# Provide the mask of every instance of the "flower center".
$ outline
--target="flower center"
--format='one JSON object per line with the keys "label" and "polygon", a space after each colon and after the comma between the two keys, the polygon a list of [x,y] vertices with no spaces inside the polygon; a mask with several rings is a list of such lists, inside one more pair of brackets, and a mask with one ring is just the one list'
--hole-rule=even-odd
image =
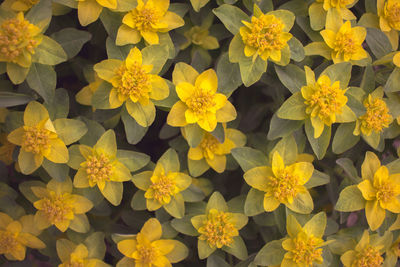
{"label": "flower center", "polygon": [[129,97],[133,102],[137,102],[142,98],[149,98],[149,94],[151,91],[151,82],[150,77],[145,71],[136,61],[133,65],[128,68],[124,64],[118,69],[117,74],[119,84],[117,88],[119,94],[126,98]]}
{"label": "flower center", "polygon": [[186,100],[186,104],[190,110],[194,113],[198,115],[204,114],[205,113],[213,107],[214,107],[216,103],[215,104],[214,98],[212,93],[206,90],[204,90],[200,88],[196,88],[194,93],[190,98]]}
{"label": "flower center", "polygon": [[152,265],[151,264],[156,260],[157,256],[157,249],[150,244],[146,245],[147,244],[138,244],[136,247],[139,257],[136,261],[141,263],[144,264],[149,264],[151,267]]}
{"label": "flower center", "polygon": [[251,26],[245,26],[250,28],[250,32],[242,34],[242,39],[245,45],[258,49],[261,53],[266,50],[280,50],[287,44],[282,40],[281,36],[283,32],[284,25],[281,20],[273,15],[262,15],[258,18],[254,16],[251,19]]}
{"label": "flower center", "polygon": [[0,230],[0,254],[9,254],[13,252],[17,247],[19,243],[16,238],[15,234],[5,231]]}
{"label": "flower center", "polygon": [[311,86],[313,92],[307,98],[304,103],[307,104],[306,113],[311,115],[311,117],[319,116],[322,120],[330,122],[329,125],[334,122],[330,119],[332,114],[341,113],[341,108],[345,105],[347,101],[347,97],[344,96],[346,90],[342,90],[337,86],[333,86],[320,82],[322,83],[318,82]]}
{"label": "flower center", "polygon": [[357,267],[378,267],[382,266],[383,262],[383,259],[378,250],[372,247],[368,247],[363,250],[356,255],[356,259],[353,263],[352,266]]}
{"label": "flower center", "polygon": [[73,207],[69,200],[70,196],[71,195],[67,193],[60,195],[56,195],[55,192],[51,191],[50,193],[50,197],[48,198],[44,198],[43,206],[41,210],[42,210],[49,221],[53,224],[60,222],[66,219],[70,216],[73,211]]}
{"label": "flower center", "polygon": [[272,177],[274,176],[269,177],[269,181],[268,183],[270,188],[272,188],[271,192],[274,198],[278,200],[278,201],[282,203],[287,201],[291,201],[292,198],[297,195],[297,190],[298,182],[299,178],[285,168],[278,173],[277,177]]}
{"label": "flower center", "polygon": [[229,246],[233,241],[233,237],[239,235],[237,230],[232,222],[230,222],[231,217],[231,213],[219,211],[215,209],[210,209],[207,220],[202,224],[204,225],[197,230],[201,234],[199,237],[200,240],[206,240],[210,247],[215,247],[220,248],[223,246]]}
{"label": "flower center", "polygon": [[352,55],[356,53],[358,47],[356,43],[354,38],[353,33],[349,32],[344,33],[338,32],[336,36],[336,39],[334,43],[334,50],[338,56],[340,54],[347,55]]}
{"label": "flower center", "polygon": [[27,20],[20,20],[16,18],[4,20],[0,27],[0,51],[4,59],[8,62],[15,62],[19,56],[23,56],[24,52],[27,53],[34,54],[34,49],[39,45],[38,41],[34,39],[32,32],[34,25],[30,24]]}
{"label": "flower center", "polygon": [[175,187],[175,181],[166,175],[160,175],[157,180],[156,182],[152,182],[151,186],[150,184],[150,189],[152,189],[154,193],[154,194],[153,198],[157,200],[158,202],[162,203],[169,202],[170,196],[174,195]]}
{"label": "flower center", "polygon": [[100,182],[110,181],[110,177],[112,173],[112,165],[109,158],[103,154],[99,154],[101,155],[97,155],[89,156],[87,162],[86,173],[90,183],[92,187],[93,186]]}
{"label": "flower center", "polygon": [[132,12],[134,24],[137,30],[144,32],[152,31],[153,27],[152,25],[159,23],[160,17],[155,10],[149,8],[145,8],[139,9],[137,8]]}
{"label": "flower center", "polygon": [[52,133],[49,130],[35,126],[23,126],[24,131],[23,140],[23,147],[25,151],[30,152],[37,154],[41,153],[46,150],[50,149],[50,146],[49,141]]}
{"label": "flower center", "polygon": [[202,140],[200,144],[201,149],[202,147],[204,157],[209,159],[213,159],[216,152],[221,143],[219,142],[217,138],[210,134],[206,133]]}
{"label": "flower center", "polygon": [[303,233],[300,237],[299,235],[293,240],[295,247],[291,252],[293,253],[293,257],[292,260],[297,263],[301,263],[302,266],[311,266],[313,265],[313,261],[322,259],[321,258],[322,252],[322,248],[317,248],[320,243],[319,239],[313,236],[303,235]]}
{"label": "flower center", "polygon": [[400,30],[400,3],[397,3],[397,2],[389,4],[389,2],[387,2],[385,3],[384,12],[385,16],[388,22],[391,27],[397,30]]}
{"label": "flower center", "polygon": [[391,201],[395,196],[395,192],[393,186],[390,182],[386,181],[379,185],[379,187],[377,187],[376,199],[381,201],[385,203]]}
{"label": "flower center", "polygon": [[362,127],[368,130],[372,130],[377,133],[381,132],[385,128],[389,127],[392,117],[389,113],[389,109],[388,109],[386,104],[383,100],[378,98],[374,98],[364,102],[364,105],[366,109],[366,113],[360,117]]}

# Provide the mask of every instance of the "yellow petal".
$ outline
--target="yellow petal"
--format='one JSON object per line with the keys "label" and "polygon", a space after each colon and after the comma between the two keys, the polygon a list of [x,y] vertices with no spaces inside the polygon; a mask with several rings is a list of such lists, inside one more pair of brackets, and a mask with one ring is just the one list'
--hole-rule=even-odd
{"label": "yellow petal", "polygon": [[152,245],[156,247],[158,247],[157,248],[161,254],[161,255],[165,255],[171,252],[174,248],[175,247],[174,242],[171,242],[171,240],[157,240],[153,242],[152,241]]}
{"label": "yellow petal", "polygon": [[263,204],[264,210],[267,212],[271,212],[277,209],[278,207],[281,203],[273,197],[264,197]]}
{"label": "yellow petal", "polygon": [[376,190],[371,183],[371,181],[367,179],[365,179],[365,180],[358,184],[357,186],[358,188],[361,192],[365,200],[374,200],[376,197]]}
{"label": "yellow petal", "polygon": [[237,113],[235,107],[228,101],[226,101],[224,106],[216,111],[216,117],[218,122],[228,122],[233,120],[236,119],[237,115]]}
{"label": "yellow petal", "polygon": [[180,16],[175,13],[168,11],[167,11],[165,15],[159,22],[168,25],[166,28],[161,30],[162,32],[166,32],[176,28],[178,28],[184,25],[184,21]]}
{"label": "yellow petal", "polygon": [[162,235],[162,230],[160,222],[156,219],[154,218],[152,218],[147,221],[146,221],[141,230],[140,233],[141,233],[151,242],[160,239]]}
{"label": "yellow petal", "polygon": [[217,122],[216,115],[210,112],[207,112],[203,117],[199,118],[198,122],[197,122],[200,127],[205,130],[209,132],[212,132],[216,127],[217,126]]}
{"label": "yellow petal", "polygon": [[266,192],[267,188],[269,187],[268,184],[268,177],[274,176],[274,175],[271,168],[266,166],[261,166],[263,167],[256,167],[251,169],[246,172],[243,176],[247,184],[256,189]]}
{"label": "yellow petal", "polygon": [[150,94],[150,98],[156,100],[162,100],[168,97],[169,95],[169,87],[166,81],[161,77],[157,75],[153,75],[151,79],[152,89],[151,93]]}
{"label": "yellow petal", "polygon": [[187,109],[187,106],[181,101],[179,101],[173,105],[168,115],[167,120],[167,124],[171,126],[178,127],[182,127],[186,125],[187,125],[186,119],[185,117],[185,113]]}
{"label": "yellow petal", "polygon": [[124,24],[122,24],[118,29],[117,35],[116,38],[116,45],[121,46],[129,44],[136,44],[140,41],[142,37],[139,31],[130,27]]}
{"label": "yellow petal", "polygon": [[226,156],[222,155],[215,155],[213,159],[210,159],[206,158],[206,160],[210,167],[215,170],[215,171],[219,173],[223,173],[225,171],[226,165]]}
{"label": "yellow petal", "polygon": [[35,101],[31,101],[26,107],[24,114],[24,124],[27,126],[36,126],[40,124],[42,122],[48,119],[49,119],[49,114],[46,108],[41,104]]}
{"label": "yellow petal", "polygon": [[23,127],[20,127],[11,132],[7,137],[8,141],[14,144],[21,146],[23,143],[23,136],[25,135],[25,131],[24,131]]}
{"label": "yellow petal", "polygon": [[19,167],[22,173],[25,174],[31,174],[41,166],[43,161],[43,156],[39,154],[37,155],[34,154],[30,152],[26,152],[25,150],[21,149],[18,156],[18,161]]}
{"label": "yellow petal", "polygon": [[199,88],[205,89],[213,93],[214,93],[217,91],[218,85],[218,79],[216,73],[213,69],[209,69],[200,74],[196,79],[195,86]]}
{"label": "yellow petal", "polygon": [[51,139],[49,143],[50,145],[50,153],[45,157],[49,160],[55,163],[67,163],[69,159],[69,153],[67,148],[63,141],[60,140],[62,139],[57,138],[55,139]]}
{"label": "yellow petal", "polygon": [[92,209],[93,205],[93,204],[91,201],[84,197],[79,195],[72,195],[72,198],[74,202],[75,200],[74,209],[74,213],[77,214],[83,214],[87,212]]}
{"label": "yellow petal", "polygon": [[125,63],[126,61],[126,67],[129,68],[130,68],[136,65],[137,64],[142,65],[142,54],[140,50],[136,47],[135,47],[131,49],[127,57]]}
{"label": "yellow petal", "polygon": [[365,209],[367,221],[372,231],[374,231],[378,229],[382,224],[385,219],[385,210],[381,208],[378,202],[379,201],[373,200],[375,201],[368,201],[367,200]]}
{"label": "yellow petal", "polygon": [[279,175],[279,172],[284,169],[284,162],[278,151],[275,151],[272,158],[272,171],[275,176]]}
{"label": "yellow petal", "polygon": [[140,33],[145,40],[147,42],[151,45],[154,45],[159,43],[159,37],[157,33],[149,31],[142,31]]}
{"label": "yellow petal", "polygon": [[132,257],[133,252],[137,250],[136,249],[137,241],[132,239],[125,239],[127,240],[123,240],[117,243],[118,250],[124,255],[128,257]]}
{"label": "yellow petal", "polygon": [[176,86],[176,91],[179,98],[184,102],[185,102],[192,97],[195,92],[196,88],[191,84],[187,82],[182,82],[177,85]]}
{"label": "yellow petal", "polygon": [[99,17],[103,7],[102,6],[98,4],[96,0],[87,0],[83,1],[79,1],[78,4],[78,17],[79,21],[82,26],[86,26],[91,23],[97,20]]}
{"label": "yellow petal", "polygon": [[203,157],[203,151],[201,147],[199,146],[195,147],[197,148],[191,148],[190,146],[188,153],[188,158],[192,160],[201,160]]}

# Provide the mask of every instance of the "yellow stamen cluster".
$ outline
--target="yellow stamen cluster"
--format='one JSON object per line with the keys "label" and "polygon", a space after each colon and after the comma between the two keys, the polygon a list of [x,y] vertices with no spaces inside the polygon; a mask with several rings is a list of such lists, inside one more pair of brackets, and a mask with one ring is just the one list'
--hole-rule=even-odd
{"label": "yellow stamen cluster", "polygon": [[211,92],[197,88],[194,93],[186,102],[186,104],[191,111],[197,115],[204,114],[211,108],[216,104],[214,100],[213,95]]}
{"label": "yellow stamen cluster", "polygon": [[293,255],[293,256],[292,260],[296,263],[301,264],[301,266],[311,266],[313,265],[313,261],[319,260],[321,257],[322,253],[322,249],[318,248],[319,242],[320,244],[319,239],[315,238],[314,236],[302,235],[300,236],[302,237],[297,237],[293,240],[295,248],[291,251]]}
{"label": "yellow stamen cluster", "polygon": [[254,16],[251,19],[251,23],[250,32],[246,34],[242,35],[242,39],[245,45],[258,49],[261,53],[267,50],[281,50],[287,43],[282,41],[281,36],[283,32],[284,25],[281,20],[273,15],[262,15],[258,18]]}
{"label": "yellow stamen cluster", "polygon": [[0,27],[0,52],[7,62],[14,62],[20,56],[26,53],[34,54],[34,49],[40,44],[33,37],[30,27],[35,27],[26,20],[20,20],[16,18],[4,20]]}
{"label": "yellow stamen cluster", "polygon": [[400,30],[400,3],[398,2],[389,2],[389,1],[385,3],[384,10],[384,14],[387,21],[390,26],[391,27],[397,30]]}
{"label": "yellow stamen cluster", "polygon": [[15,250],[18,245],[18,242],[15,237],[13,233],[6,231],[4,231],[0,230],[0,254],[10,254]]}
{"label": "yellow stamen cluster", "polygon": [[131,66],[127,67],[123,65],[118,69],[117,74],[117,78],[119,82],[117,89],[119,94],[125,97],[130,97],[133,102],[136,102],[143,97],[148,99],[151,91],[151,82],[150,77],[140,65],[135,63]]}
{"label": "yellow stamen cluster", "polygon": [[87,160],[86,173],[88,178],[90,182],[93,186],[100,182],[110,181],[110,177],[112,173],[112,165],[109,158],[103,154],[99,154],[101,155],[97,155],[89,156]]}
{"label": "yellow stamen cluster", "polygon": [[340,57],[340,55],[350,55],[350,56],[356,53],[359,45],[355,42],[353,34],[351,32],[347,32],[343,33],[342,32],[338,32],[336,36],[336,39],[334,43],[334,52],[336,53],[336,57]]}
{"label": "yellow stamen cluster", "polygon": [[150,185],[150,189],[152,189],[154,193],[153,198],[159,202],[161,203],[165,203],[170,197],[170,196],[174,195],[175,191],[175,181],[166,175],[161,175]]}
{"label": "yellow stamen cluster", "polygon": [[377,187],[375,187],[377,190],[376,195],[376,199],[385,203],[390,201],[396,196],[395,191],[393,185],[388,181],[386,181],[382,183]]}
{"label": "yellow stamen cluster", "polygon": [[206,133],[202,140],[200,144],[201,149],[202,147],[204,157],[209,159],[213,159],[216,151],[221,143],[219,142],[217,138],[210,134]]}
{"label": "yellow stamen cluster", "polygon": [[33,154],[38,154],[50,148],[49,140],[51,135],[51,133],[49,130],[35,126],[24,126],[23,144],[22,146],[25,151],[35,153]]}
{"label": "yellow stamen cluster", "polygon": [[366,109],[366,113],[360,117],[361,124],[361,128],[366,130],[364,132],[368,135],[372,131],[379,133],[385,128],[389,127],[389,125],[392,121],[392,117],[389,113],[389,108],[388,110],[386,103],[382,99],[378,98],[373,98],[369,97],[367,101],[363,102]]}
{"label": "yellow stamen cluster", "polygon": [[73,218],[68,218],[70,214],[71,215],[73,208],[73,207],[69,201],[68,200],[70,194],[66,193],[61,195],[56,195],[55,192],[51,191],[50,193],[50,197],[46,198],[43,199],[43,205],[41,209],[44,213],[50,223],[54,224],[60,222],[66,219],[71,219]]}
{"label": "yellow stamen cluster", "polygon": [[[347,101],[347,97],[344,95],[346,90],[341,90],[339,87],[317,82],[314,86],[312,94],[305,101],[306,107],[306,113],[311,115],[311,117],[319,116],[324,122],[328,122],[333,123],[330,119],[331,116],[337,113],[341,113],[341,109]],[[345,98],[346,102],[343,103],[342,98]]]}
{"label": "yellow stamen cluster", "polygon": [[135,27],[137,30],[145,32],[152,31],[154,25],[158,23],[161,17],[153,9],[147,8],[143,7],[145,8],[139,9],[135,9],[132,13]]}
{"label": "yellow stamen cluster", "polygon": [[154,247],[150,244],[138,244],[136,247],[137,252],[138,256],[136,260],[141,263],[143,264],[147,264],[151,266],[152,266],[151,263],[153,263],[156,259],[158,253],[157,252],[155,247]]}
{"label": "yellow stamen cluster", "polygon": [[278,200],[278,201],[282,203],[287,201],[291,201],[297,194],[297,187],[299,184],[299,178],[286,169],[282,169],[277,176],[278,177],[272,177],[274,176],[269,177],[269,181],[268,184],[271,189],[271,192],[274,198]]}
{"label": "yellow stamen cluster", "polygon": [[229,246],[233,241],[233,237],[238,235],[238,232],[234,225],[231,221],[231,213],[219,211],[215,209],[210,209],[207,220],[202,224],[204,225],[197,230],[201,234],[199,237],[200,240],[206,240],[209,245],[213,248],[215,247],[220,248],[223,246]]}
{"label": "yellow stamen cluster", "polygon": [[382,266],[383,262],[383,258],[378,250],[372,247],[368,247],[359,252],[356,256],[356,258],[352,265],[352,266],[357,267],[378,267]]}

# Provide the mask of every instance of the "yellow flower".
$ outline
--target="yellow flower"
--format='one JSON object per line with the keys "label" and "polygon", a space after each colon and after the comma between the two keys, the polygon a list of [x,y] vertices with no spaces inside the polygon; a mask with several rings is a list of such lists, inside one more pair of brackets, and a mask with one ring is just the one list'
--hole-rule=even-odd
{"label": "yellow flower", "polygon": [[[80,166],[74,178],[74,186],[77,188],[85,188],[97,186],[100,191],[106,199],[110,201],[114,205],[119,205],[121,200],[123,187],[122,182],[127,181],[132,179],[130,171],[117,157],[117,147],[115,134],[113,130],[109,130],[103,134],[92,148],[86,145],[79,145],[79,151],[82,156]],[[116,195],[117,190],[120,194]]]}
{"label": "yellow flower", "polygon": [[265,61],[270,58],[278,63],[281,59],[281,50],[288,46],[287,42],[292,38],[292,34],[288,33],[290,29],[283,18],[278,15],[281,13],[276,13],[270,12],[264,15],[259,8],[255,4],[254,14],[251,18],[251,22],[249,22],[242,20],[242,22],[245,26],[240,27],[240,35],[245,46],[244,53],[246,57],[253,57],[254,62],[257,56],[259,56]]}
{"label": "yellow flower", "polygon": [[175,127],[183,127],[189,124],[197,123],[200,127],[206,131],[211,132],[216,128],[218,122],[226,122],[234,120],[236,117],[236,111],[233,105],[228,101],[226,96],[220,93],[217,93],[218,83],[218,79],[214,70],[210,69],[205,71],[199,75],[198,72],[188,65],[185,65],[190,71],[195,73],[193,81],[190,82],[185,80],[174,79],[174,83],[176,86],[176,91],[180,99],[181,100],[174,104],[169,113],[167,119],[168,124]]}
{"label": "yellow flower", "polygon": [[366,29],[362,27],[351,27],[350,21],[346,21],[344,24],[338,25],[333,25],[332,26],[328,19],[327,22],[326,29],[320,32],[326,44],[331,50],[331,57],[334,63],[338,63],[346,61],[355,61],[363,59],[368,57],[367,52],[363,49],[362,44],[364,42],[366,35]]}
{"label": "yellow flower", "polygon": [[345,267],[378,267],[382,266],[384,259],[382,255],[385,251],[383,243],[379,243],[381,238],[371,238],[367,230],[365,230],[360,241],[359,241],[354,250],[350,250],[346,252],[340,257],[341,261]]}
{"label": "yellow flower", "polygon": [[111,9],[116,9],[118,4],[118,0],[75,0],[77,1],[78,17],[79,21],[82,26],[86,26],[91,23],[97,20],[99,17],[103,9],[103,7]]}
{"label": "yellow flower", "polygon": [[188,31],[184,32],[184,35],[187,41],[179,47],[182,49],[184,49],[191,45],[191,44],[199,46],[204,49],[209,50],[211,50],[219,48],[219,44],[217,38],[214,37],[209,35],[209,30],[206,28],[199,26],[192,26]]}
{"label": "yellow flower", "polygon": [[123,17],[122,24],[119,28],[116,39],[116,44],[119,45],[134,44],[138,43],[141,39],[143,37],[145,41],[151,45],[159,43],[159,33],[165,33],[173,29],[180,27],[184,25],[184,20],[177,14],[168,10],[170,4],[170,0],[148,0],[144,2],[143,0],[137,0],[137,6]]}
{"label": "yellow flower", "polygon": [[8,140],[12,143],[22,147],[18,156],[18,163],[23,174],[29,174],[33,172],[41,166],[44,158],[55,163],[66,163],[69,158],[68,150],[64,142],[59,138],[51,120],[50,121],[48,110],[41,104],[32,100],[27,106],[24,113],[24,126],[20,127],[13,131],[8,135]]}
{"label": "yellow flower", "polygon": [[356,117],[352,110],[346,105],[348,99],[345,95],[347,89],[342,89],[340,86],[340,81],[335,81],[332,83],[331,79],[326,75],[321,75],[316,82],[315,79],[315,75],[313,71],[306,66],[305,68],[307,80],[307,85],[301,88],[301,94],[304,99],[304,103],[306,106],[306,112],[309,116],[314,130],[314,138],[318,138],[323,132],[325,125],[329,127],[336,122],[347,122],[354,121]]}
{"label": "yellow flower", "polygon": [[354,3],[358,1],[359,0],[317,0],[317,2],[323,3],[323,7],[325,11],[327,11],[332,8],[341,9],[347,9],[349,5],[350,6],[354,4]]}
{"label": "yellow flower", "polygon": [[19,220],[13,220],[11,217],[4,213],[0,212],[0,255],[2,254],[9,260],[16,260],[21,261],[25,259],[26,247],[37,249],[42,249],[46,247],[44,243],[36,237],[40,232],[32,226],[33,216],[31,215],[22,216]]}
{"label": "yellow flower", "polygon": [[393,117],[389,114],[389,110],[386,103],[383,99],[379,97],[375,97],[370,93],[367,98],[364,100],[363,104],[366,109],[366,113],[358,118],[354,132],[355,135],[359,135],[361,131],[362,135],[370,136],[372,132],[377,134],[381,134],[383,132],[384,128],[388,128],[390,124],[393,120]]}
{"label": "yellow flower", "polygon": [[70,241],[66,239],[58,239],[56,244],[57,246],[57,253],[62,263],[57,266],[60,267],[86,267],[84,266],[93,267],[101,267],[110,266],[105,263],[99,259],[93,257],[89,257],[89,248],[83,244],[79,244],[77,245]]}
{"label": "yellow flower", "polygon": [[372,231],[374,231],[381,226],[385,218],[385,210],[395,213],[400,213],[400,202],[398,198],[400,194],[400,173],[390,174],[388,168],[385,166],[381,166],[380,162],[376,155],[372,152],[368,152],[362,166],[362,175],[363,181],[357,185],[358,188],[361,192],[363,197],[366,201],[365,206],[365,210],[367,221]]}
{"label": "yellow flower", "polygon": [[40,29],[25,19],[23,13],[19,12],[15,18],[6,19],[1,22],[0,29],[0,62],[14,63],[26,68],[30,67],[32,60],[32,56],[35,52],[35,48],[41,43],[43,36]]}
{"label": "yellow flower", "polygon": [[233,253],[239,248],[239,244],[243,242],[239,234],[239,230],[247,224],[248,218],[244,214],[238,213],[233,213],[228,211],[228,207],[222,195],[218,192],[214,192],[211,196],[206,207],[205,214],[197,215],[191,218],[191,222],[192,224],[199,234],[198,239],[198,247],[200,259],[206,258],[217,249],[229,250],[226,252],[233,254],[237,257],[239,256]]}
{"label": "yellow flower", "polygon": [[400,30],[400,1],[398,0],[378,0],[377,3],[377,10],[378,12],[380,29],[385,32],[389,32],[393,30],[398,31]]}
{"label": "yellow flower", "polygon": [[136,120],[138,124],[144,127],[150,126],[155,117],[155,106],[151,100],[162,100],[169,96],[169,89],[168,85],[164,79],[157,75],[152,73],[153,65],[147,65],[142,63],[147,59],[142,57],[142,53],[138,48],[134,47],[130,52],[125,61],[113,59],[105,60],[95,65],[94,68],[100,78],[112,84],[112,88],[109,96],[110,108],[117,108],[124,104],[129,114]]}
{"label": "yellow flower", "polygon": [[7,10],[11,10],[17,12],[24,12],[29,10],[30,9],[40,1],[41,0],[5,0],[1,5],[1,7]]}
{"label": "yellow flower", "polygon": [[307,206],[307,211],[311,211],[313,208],[313,201],[306,187],[304,186],[311,177],[314,170],[312,163],[308,162],[299,162],[286,166],[284,164],[283,160],[278,151],[275,151],[272,158],[272,167],[266,166],[255,167],[246,172],[244,175],[245,182],[252,187],[265,193],[263,204],[265,211],[270,212],[278,208],[279,204],[283,204],[295,212],[306,213],[308,212],[298,210],[296,202],[300,201],[304,202],[302,206]]}
{"label": "yellow flower", "polygon": [[189,187],[192,182],[192,178],[185,173],[179,172],[180,166],[177,153],[173,150],[169,149],[163,155],[156,164],[154,171],[147,171],[134,175],[132,180],[136,187],[145,192],[144,196],[146,200],[146,206],[148,210],[153,211],[163,207],[165,208],[167,212],[175,217],[179,216],[174,211],[177,205],[184,207],[184,201],[182,196],[180,193]]}
{"label": "yellow flower", "polygon": [[176,263],[186,258],[188,254],[188,248],[182,243],[178,241],[170,239],[161,239],[162,233],[162,228],[160,222],[154,218],[150,218],[143,226],[140,232],[131,239],[126,239],[117,243],[118,250],[125,256],[119,263],[120,265],[123,261],[127,266],[140,266],[147,267],[172,266],[171,263]]}
{"label": "yellow flower", "polygon": [[302,227],[301,226],[293,215],[288,216],[287,221],[287,226],[288,237],[283,240],[282,245],[283,249],[287,251],[284,256],[281,266],[283,267],[290,266],[300,266],[309,267],[314,266],[314,264],[323,264],[322,250],[322,246],[327,245],[322,238],[326,225],[326,216],[323,212],[316,215]]}
{"label": "yellow flower", "polygon": [[[246,141],[246,136],[238,130],[234,129],[226,129],[224,124],[224,129],[225,135],[224,142],[221,143],[219,140],[210,133],[204,131],[203,137],[199,145],[195,148],[190,147],[188,153],[188,159],[196,161],[205,160],[208,165],[214,170],[219,173],[224,172],[226,167],[226,155],[230,154],[232,149],[237,147],[241,147],[245,145]],[[184,133],[184,129],[182,132]]]}
{"label": "yellow flower", "polygon": [[82,225],[87,219],[85,213],[89,211],[93,206],[92,202],[84,197],[76,194],[72,194],[72,182],[69,177],[63,182],[59,182],[55,180],[51,180],[47,185],[46,188],[38,186],[32,186],[31,189],[34,195],[39,199],[33,203],[34,207],[38,210],[35,215],[34,222],[39,229],[45,229],[53,225],[55,225],[60,231],[64,232],[69,228],[70,228],[78,232],[85,232],[89,229]]}

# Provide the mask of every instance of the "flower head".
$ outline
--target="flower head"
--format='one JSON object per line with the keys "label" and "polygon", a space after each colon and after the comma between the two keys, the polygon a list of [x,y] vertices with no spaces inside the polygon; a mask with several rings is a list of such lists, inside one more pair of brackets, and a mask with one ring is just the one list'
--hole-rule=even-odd
{"label": "flower head", "polygon": [[6,19],[1,22],[0,29],[0,62],[8,62],[17,64],[27,69],[31,64],[32,56],[35,52],[35,48],[41,43],[42,37],[41,30],[24,18],[22,11],[14,18]]}
{"label": "flower head", "polygon": [[389,114],[389,110],[386,103],[382,98],[378,97],[374,97],[370,93],[366,99],[365,99],[363,103],[366,110],[365,114],[358,118],[356,128],[354,133],[358,135],[361,132],[363,135],[370,136],[372,132],[379,134],[381,134],[385,128],[388,128],[390,124],[393,120],[393,117]]}
{"label": "flower head", "polygon": [[[130,180],[132,177],[128,168],[117,158],[117,147],[115,134],[113,130],[107,130],[99,139],[93,147],[91,147],[84,145],[79,145],[80,158],[81,162],[74,178],[74,186],[78,188],[97,187],[106,199],[110,201],[114,205],[118,205],[122,197],[122,182]],[[121,195],[115,195],[109,192],[120,191],[115,189],[115,188],[119,186]]]}
{"label": "flower head", "polygon": [[303,202],[307,200],[311,212],[313,204],[310,194],[304,185],[311,177],[314,170],[312,163],[306,162],[298,162],[285,167],[284,162],[278,151],[275,151],[272,158],[272,167],[266,166],[256,167],[251,169],[244,174],[244,178],[249,185],[258,190],[264,192],[264,209],[268,212],[275,210],[280,204],[284,204],[290,209],[295,209],[296,212],[299,212],[296,207],[296,203],[301,197]]}
{"label": "flower head", "polygon": [[[167,123],[172,126],[181,127],[191,124],[197,123],[200,127],[206,131],[211,132],[216,128],[218,122],[227,122],[233,120],[236,116],[236,111],[233,105],[228,101],[226,96],[217,92],[218,84],[218,80],[215,71],[211,69],[205,71],[199,75],[191,66],[181,63],[181,68],[187,69],[194,74],[192,82],[182,77],[177,78],[178,75],[175,76],[174,82],[178,96],[181,99],[172,107],[167,119]],[[179,67],[175,67],[174,73],[175,72]]]}
{"label": "flower head", "polygon": [[8,141],[21,147],[18,158],[18,163],[21,169],[22,173],[27,174],[31,173],[41,166],[44,158],[45,158],[55,163],[66,163],[69,158],[68,150],[64,142],[59,137],[49,117],[47,109],[38,102],[32,101],[27,106],[24,113],[24,126],[20,127],[13,131],[8,135]]}
{"label": "flower head", "polygon": [[142,0],[137,0],[137,6],[123,17],[122,24],[119,28],[116,41],[117,45],[134,44],[138,43],[141,39],[143,37],[145,41],[151,45],[159,43],[159,33],[164,33],[184,25],[183,19],[175,13],[168,10],[170,2],[169,0],[157,0],[159,1],[151,0],[144,1]]}
{"label": "flower head", "polygon": [[390,174],[387,166],[381,166],[380,162],[376,155],[368,151],[362,166],[362,175],[363,181],[357,185],[358,188],[361,192],[363,197],[366,201],[365,208],[367,220],[371,230],[375,230],[381,226],[385,218],[385,210],[395,213],[400,213],[400,202],[398,198],[400,194],[400,173]]}
{"label": "flower head", "polygon": [[378,0],[377,3],[377,10],[378,12],[380,29],[385,32],[389,32],[393,30],[399,31],[400,29],[400,1],[398,0]]}
{"label": "flower head", "polygon": [[343,9],[348,7],[355,3],[355,2],[359,0],[317,0],[317,2],[322,2],[324,10],[327,11],[331,8]]}
{"label": "flower head", "polygon": [[262,13],[256,5],[255,8],[255,13],[250,22],[244,21],[241,22],[245,25],[240,28],[240,34],[245,47],[244,52],[246,57],[253,57],[253,61],[258,55],[265,61],[270,58],[275,61],[279,62],[281,59],[281,50],[289,45],[286,43],[293,37],[288,31],[292,28],[285,24],[285,20],[278,13],[270,12],[266,14]]}
{"label": "flower head", "polygon": [[33,216],[31,215],[22,216],[19,220],[13,220],[11,217],[4,213],[0,212],[0,255],[2,254],[9,260],[16,260],[21,261],[25,259],[26,247],[37,249],[41,249],[47,247],[44,243],[36,237],[40,232],[29,224],[32,224]]}
{"label": "flower head", "polygon": [[125,239],[117,243],[118,250],[125,256],[124,261],[132,263],[136,266],[171,266],[171,263],[175,263],[181,261],[187,257],[188,253],[187,247],[182,243],[178,241],[170,239],[161,239],[162,233],[161,223],[156,218],[150,218],[143,226],[140,232],[135,236],[133,238]]}
{"label": "flower head", "polygon": [[201,141],[199,145],[195,148],[190,147],[188,153],[188,159],[196,161],[205,160],[208,165],[217,172],[221,173],[225,170],[226,166],[226,155],[230,154],[232,149],[237,147],[241,147],[245,145],[246,141],[246,136],[239,131],[235,129],[227,129],[224,125],[225,137],[224,142],[221,142],[214,136],[211,133],[205,132]]}
{"label": "flower head", "polygon": [[[207,257],[217,249],[221,249],[232,248],[236,247],[240,241],[239,230],[247,224],[248,218],[243,214],[229,212],[227,204],[219,192],[215,192],[211,196],[206,207],[205,214],[195,216],[191,218],[191,223],[197,231],[199,235],[198,240],[199,257],[202,259]],[[208,246],[207,252],[203,251],[204,246]]]}
{"label": "flower head", "polygon": [[[46,188],[37,186],[30,187],[32,191],[38,200],[33,203],[36,209],[38,210],[35,215],[34,221],[39,229],[45,229],[54,224],[60,231],[65,232],[70,226],[74,231],[82,232],[82,230],[79,228],[82,220],[82,216],[93,207],[92,202],[84,197],[76,194],[72,194],[72,183],[69,177],[63,182],[59,182],[55,180],[51,180],[47,185]],[[81,221],[76,225],[76,220]]]}
{"label": "flower head", "polygon": [[148,59],[143,57],[141,52],[138,48],[134,47],[128,55],[125,61],[113,59],[105,60],[95,65],[94,68],[98,76],[112,85],[109,97],[110,108],[117,108],[124,104],[129,114],[136,120],[138,124],[144,127],[148,126],[154,121],[155,113],[155,106],[151,100],[162,100],[169,96],[169,87],[165,80],[152,72],[154,66],[145,64]]}
{"label": "flower head", "polygon": [[156,164],[154,171],[147,171],[134,175],[132,181],[139,189],[145,191],[144,196],[146,200],[146,205],[148,210],[153,211],[163,207],[173,216],[182,216],[174,212],[176,210],[171,208],[179,203],[179,205],[184,205],[182,196],[180,193],[189,187],[192,182],[192,178],[185,173],[179,172],[180,166],[178,156],[174,150],[171,149],[166,151]]}
{"label": "flower head", "polygon": [[350,21],[346,21],[344,24],[338,25],[333,25],[327,24],[326,29],[320,32],[326,44],[331,50],[331,57],[334,63],[338,63],[346,61],[355,61],[363,59],[368,57],[367,52],[363,49],[362,44],[364,42],[366,35],[366,29],[362,27],[351,27]]}

